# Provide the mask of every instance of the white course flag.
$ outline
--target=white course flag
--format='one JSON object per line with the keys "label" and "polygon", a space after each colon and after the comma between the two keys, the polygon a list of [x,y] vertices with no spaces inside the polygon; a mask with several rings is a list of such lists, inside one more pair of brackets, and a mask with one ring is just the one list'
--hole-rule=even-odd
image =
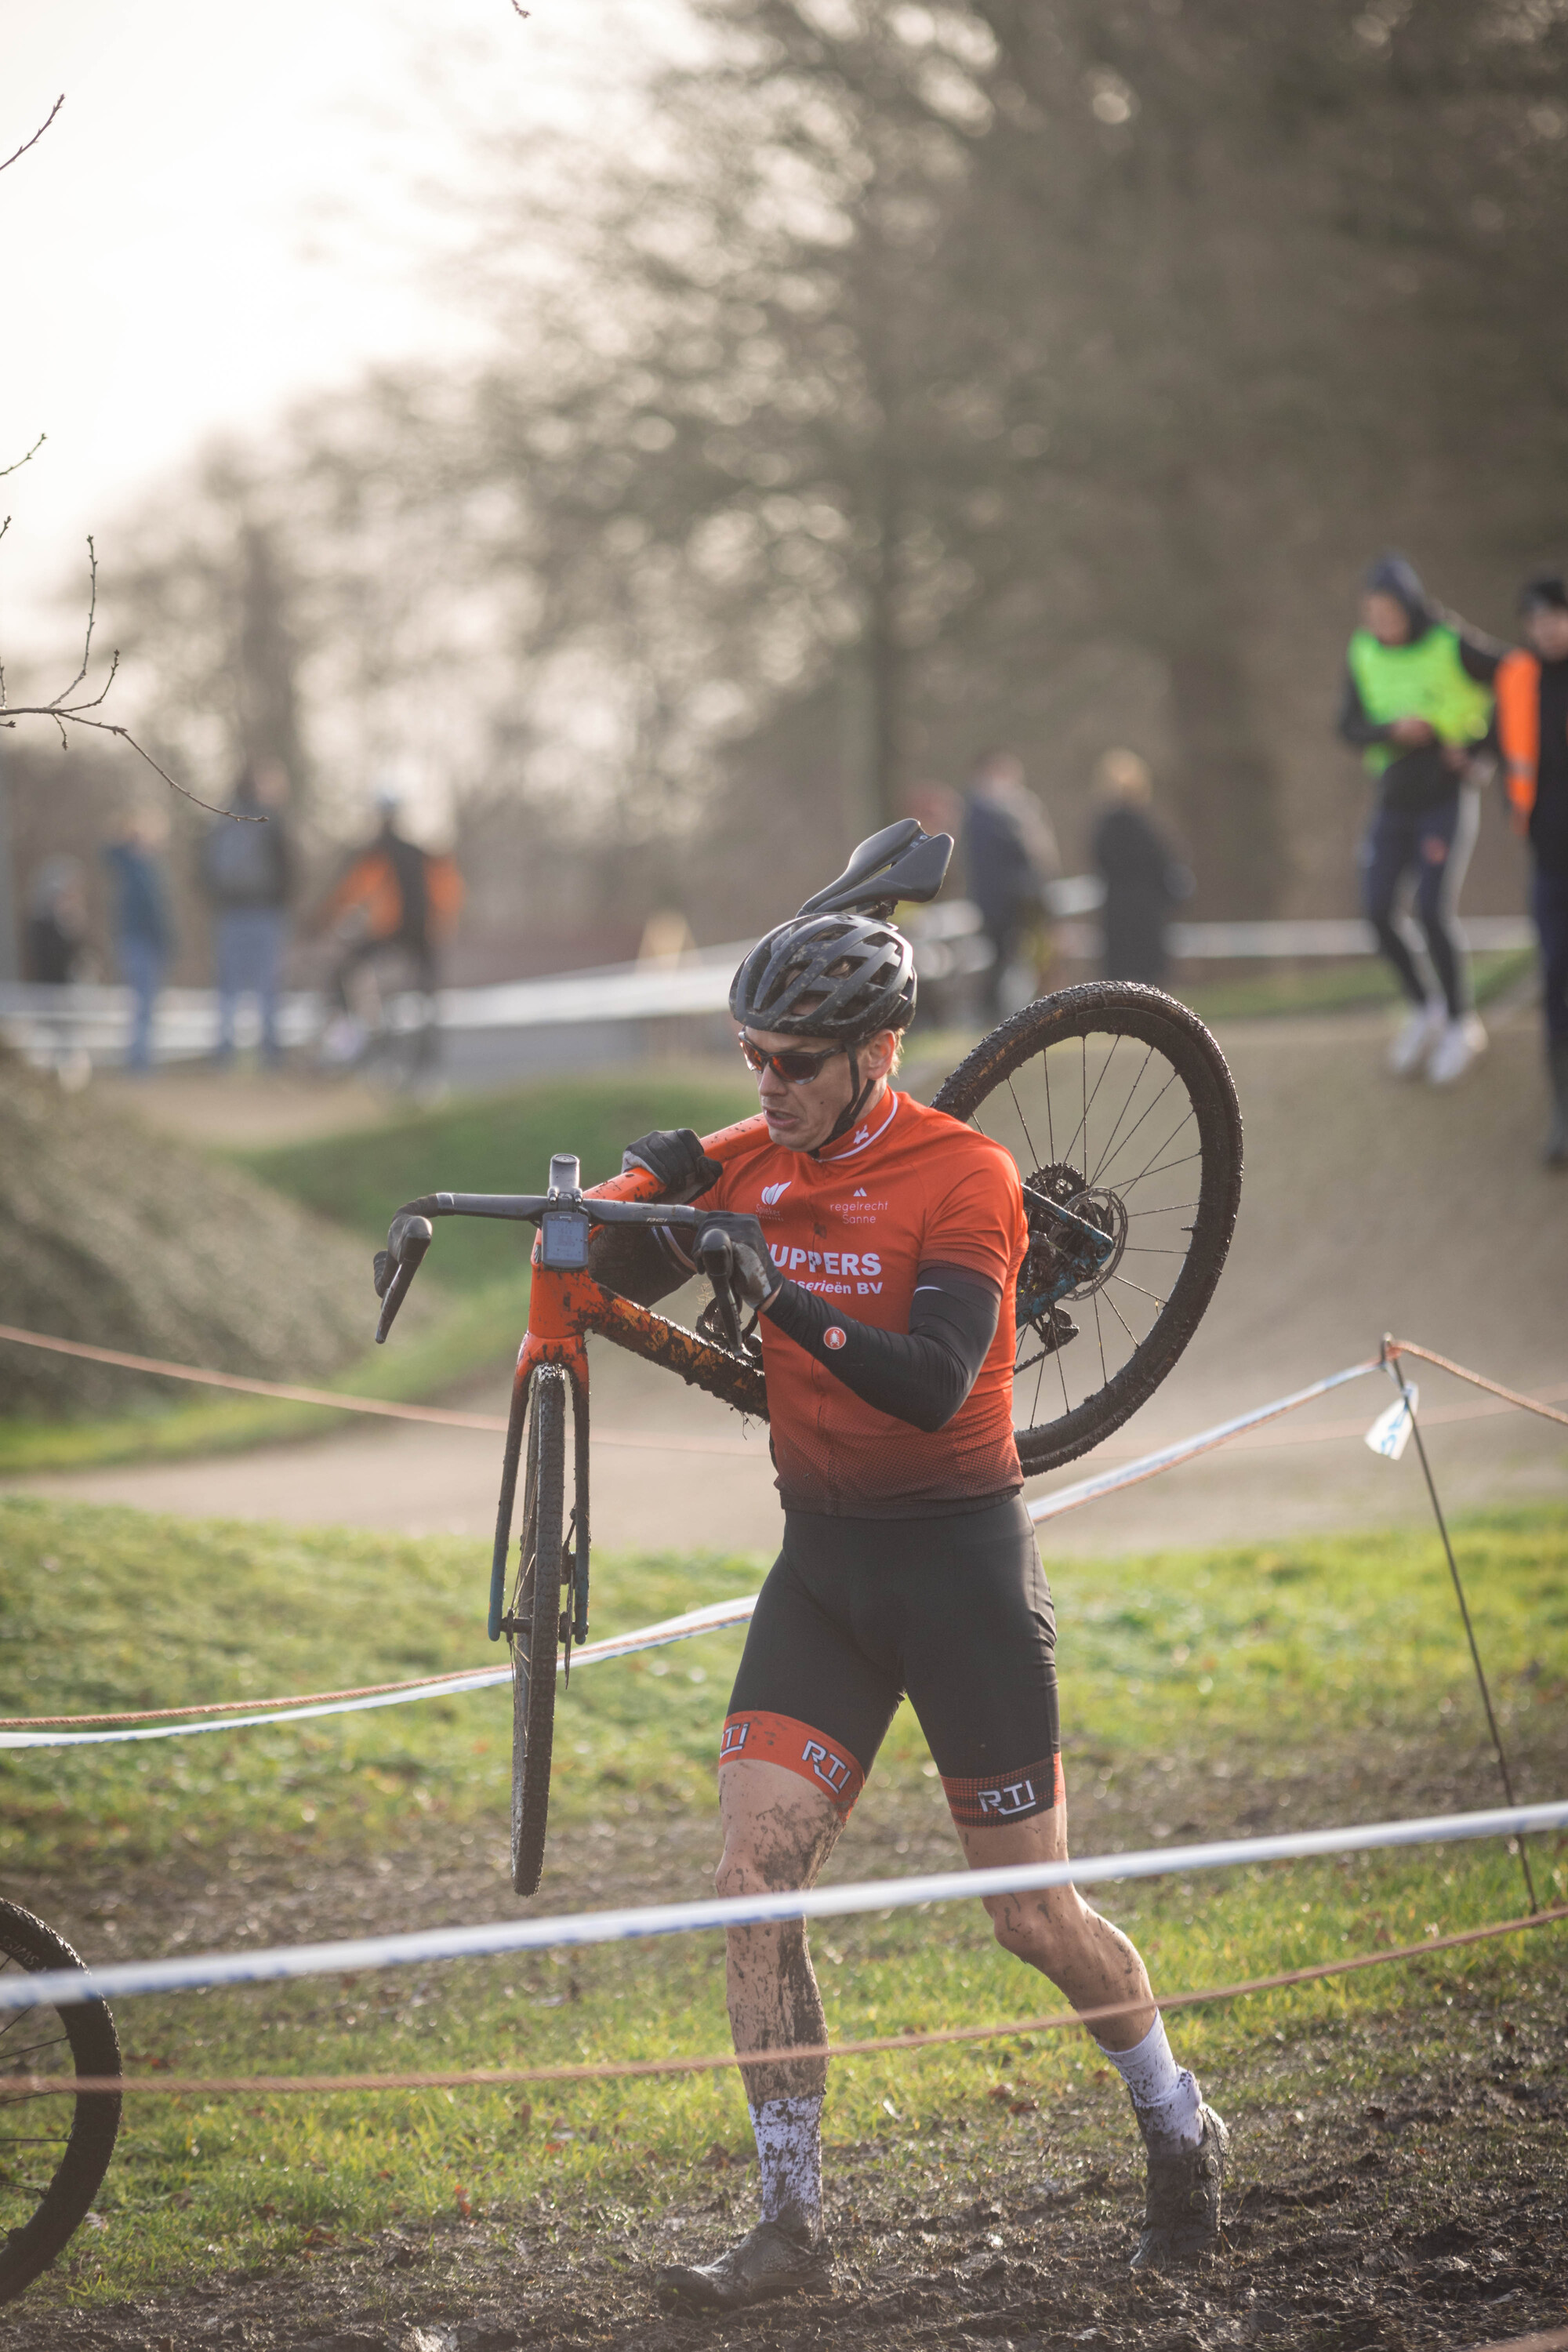
{"label": "white course flag", "polygon": [[1406,1389],[1374,1422],[1365,1435],[1364,1443],[1373,1453],[1392,1461],[1399,1461],[1405,1448],[1414,1424],[1414,1412],[1418,1404],[1419,1391],[1415,1383],[1409,1383]]}

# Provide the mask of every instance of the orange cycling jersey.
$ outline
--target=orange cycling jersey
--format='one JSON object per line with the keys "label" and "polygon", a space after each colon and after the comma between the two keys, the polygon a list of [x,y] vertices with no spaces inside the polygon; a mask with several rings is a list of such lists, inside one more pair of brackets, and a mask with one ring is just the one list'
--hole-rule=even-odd
{"label": "orange cycling jersey", "polygon": [[853,1318],[884,1329],[907,1332],[919,1269],[941,1264],[979,1274],[997,1285],[1001,1303],[994,1339],[965,1402],[947,1425],[930,1434],[861,1401],[800,1345],[763,1318],[760,1326],[778,1487],[787,1508],[845,1517],[891,1518],[963,1511],[1019,1490],[1023,1480],[1013,1433],[1015,1285],[1027,1243],[1018,1169],[1004,1147],[903,1094],[889,1094],[848,1137],[816,1156],[772,1145],[760,1121],[756,1139],[730,1160],[700,1205],[757,1215],[781,1272]]}

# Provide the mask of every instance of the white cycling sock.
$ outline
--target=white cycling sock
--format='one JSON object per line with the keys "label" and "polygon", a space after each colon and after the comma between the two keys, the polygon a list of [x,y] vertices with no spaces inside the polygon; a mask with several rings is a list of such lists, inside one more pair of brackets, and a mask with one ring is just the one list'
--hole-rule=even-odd
{"label": "white cycling sock", "polygon": [[1152,2028],[1136,2046],[1124,2051],[1100,2048],[1125,2082],[1148,2152],[1157,2156],[1173,2155],[1196,2147],[1202,2139],[1201,2091],[1191,2071],[1177,2068],[1170,2049],[1163,2019],[1157,2012]]}
{"label": "white cycling sock", "polygon": [[821,2116],[825,2098],[820,2095],[765,2100],[750,2107],[761,2169],[762,2219],[765,2221],[805,2224],[814,2233],[821,2224]]}

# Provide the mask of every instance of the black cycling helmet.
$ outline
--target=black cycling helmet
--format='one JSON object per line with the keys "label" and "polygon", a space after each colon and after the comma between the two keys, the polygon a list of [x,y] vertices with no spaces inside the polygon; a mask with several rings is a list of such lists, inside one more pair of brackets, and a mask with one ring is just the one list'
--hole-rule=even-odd
{"label": "black cycling helmet", "polygon": [[914,959],[910,943],[889,922],[854,913],[800,915],[773,929],[746,957],[734,976],[729,1009],[737,1022],[781,1034],[808,1035],[857,1045],[884,1029],[902,1030],[912,1016],[916,994]]}
{"label": "black cycling helmet", "polygon": [[858,1118],[871,1083],[860,1084],[858,1048],[883,1030],[901,1031],[912,1018],[916,999],[916,972],[911,945],[889,919],[900,899],[923,903],[937,896],[954,846],[949,835],[928,836],[911,818],[889,826],[859,845],[842,877],[807,901],[796,916],[771,931],[744,958],[731,986],[730,1009],[736,1021],[774,1033],[832,1039],[847,1049],[852,1097],[825,1142],[847,1132]]}

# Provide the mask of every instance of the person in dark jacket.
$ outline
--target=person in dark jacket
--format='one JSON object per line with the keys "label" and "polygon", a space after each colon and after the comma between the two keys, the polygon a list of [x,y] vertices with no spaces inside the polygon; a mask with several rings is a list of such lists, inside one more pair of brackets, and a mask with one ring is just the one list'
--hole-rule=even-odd
{"label": "person in dark jacket", "polygon": [[57,854],[45,858],[33,875],[27,894],[24,961],[26,980],[37,985],[65,986],[81,978],[88,931],[85,878],[79,860],[71,855]]}
{"label": "person in dark jacket", "polygon": [[1003,984],[1010,968],[1016,964],[1026,933],[1044,912],[1046,886],[1060,870],[1055,835],[1044,809],[1026,786],[1022,761],[1010,751],[994,750],[981,753],[972,771],[963,818],[963,857],[968,890],[993,949],[993,960],[983,979],[983,1012],[993,1020],[1004,1011]]}
{"label": "person in dark jacket", "polygon": [[1515,829],[1528,837],[1532,854],[1532,908],[1541,943],[1548,1069],[1553,1110],[1542,1158],[1551,1168],[1568,1168],[1568,584],[1561,574],[1539,576],[1528,583],[1520,599],[1525,646],[1505,655],[1496,679],[1498,734],[1505,765],[1506,786]]}
{"label": "person in dark jacket", "polygon": [[[1426,1074],[1436,1085],[1453,1083],[1486,1045],[1486,1032],[1473,1008],[1466,953],[1455,922],[1458,899],[1479,824],[1479,792],[1468,780],[1475,755],[1489,733],[1492,709],[1491,683],[1503,650],[1434,606],[1408,559],[1390,552],[1373,564],[1364,580],[1361,622],[1350,642],[1338,732],[1362,753],[1379,792],[1362,852],[1363,908],[1411,1009],[1390,1051],[1390,1066],[1397,1076]],[[1394,917],[1401,884],[1415,877],[1415,910],[1441,995],[1431,1000]]]}
{"label": "person in dark jacket", "polygon": [[279,981],[295,876],[293,845],[287,822],[288,776],[279,761],[264,761],[247,764],[240,773],[231,804],[233,814],[217,819],[203,840],[200,883],[213,910],[215,961],[218,1002],[217,1061],[226,1064],[234,1056],[236,1015],[241,996],[253,992],[260,1009],[262,1061],[275,1065],[281,1058],[278,1030]]}
{"label": "person in dark jacket", "polygon": [[142,807],[128,814],[117,837],[101,853],[110,875],[112,895],[110,927],[117,966],[133,998],[125,1066],[142,1072],[151,1066],[155,1002],[175,943],[168,886],[161,853],[168,835],[168,817],[161,807]]}
{"label": "person in dark jacket", "polygon": [[1150,812],[1152,776],[1147,761],[1128,749],[1113,749],[1103,754],[1096,768],[1095,791],[1101,808],[1091,836],[1091,859],[1105,886],[1103,921],[1105,978],[1163,985],[1168,967],[1167,927],[1171,908],[1192,893],[1194,882]]}

